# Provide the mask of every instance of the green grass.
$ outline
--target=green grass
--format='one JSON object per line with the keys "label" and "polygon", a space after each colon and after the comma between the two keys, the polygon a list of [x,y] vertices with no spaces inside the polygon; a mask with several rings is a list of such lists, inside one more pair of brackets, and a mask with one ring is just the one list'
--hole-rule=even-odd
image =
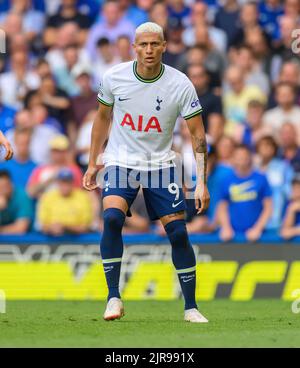
{"label": "green grass", "polygon": [[121,321],[106,322],[102,320],[102,315],[105,304],[101,302],[33,301],[11,301],[7,303],[7,314],[0,314],[0,347],[300,347],[300,314],[293,314],[291,310],[291,304],[276,300],[257,300],[249,302],[233,302],[226,300],[218,300],[211,302],[200,303],[201,311],[211,321],[207,324],[192,324],[182,321],[182,305],[181,301],[171,302],[157,302],[153,301],[125,302],[126,315]]}

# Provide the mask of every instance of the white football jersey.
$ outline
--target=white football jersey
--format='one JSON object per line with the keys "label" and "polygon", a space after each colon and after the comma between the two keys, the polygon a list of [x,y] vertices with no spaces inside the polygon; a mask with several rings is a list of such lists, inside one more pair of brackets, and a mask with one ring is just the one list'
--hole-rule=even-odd
{"label": "white football jersey", "polygon": [[194,87],[189,79],[181,72],[167,65],[161,64],[160,74],[155,79],[143,79],[137,72],[137,61],[131,61],[116,65],[105,73],[101,82],[98,97],[100,103],[113,107],[113,118],[107,146],[102,159],[105,166],[115,165],[142,170],[151,170],[173,166],[173,160],[176,154],[171,150],[174,126],[178,116],[188,119],[200,113],[202,109]]}

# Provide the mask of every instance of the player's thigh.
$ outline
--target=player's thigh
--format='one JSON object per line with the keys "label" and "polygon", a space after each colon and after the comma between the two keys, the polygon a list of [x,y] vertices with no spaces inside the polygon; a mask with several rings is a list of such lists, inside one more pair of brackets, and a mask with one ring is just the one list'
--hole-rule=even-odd
{"label": "player's thigh", "polygon": [[126,214],[129,208],[126,199],[120,196],[116,195],[108,195],[103,198],[103,210],[105,210],[109,208],[116,208],[120,210]]}
{"label": "player's thigh", "polygon": [[[139,189],[139,183],[133,180],[132,183],[129,183],[129,178],[130,172],[128,169],[116,166],[110,166],[105,169],[102,194],[103,206],[103,210],[110,208],[117,208],[119,209],[129,216],[131,215],[129,209],[137,194]],[[132,184],[133,186],[129,185]]]}
{"label": "player's thigh", "polygon": [[180,211],[178,212],[166,215],[162,217],[160,217],[160,220],[163,226],[165,226],[169,223],[176,220],[184,220],[185,216],[185,215],[184,211]]}
{"label": "player's thigh", "polygon": [[184,212],[186,208],[184,196],[181,184],[176,176],[173,168],[167,168],[155,172],[151,172],[151,183],[150,187],[143,187],[144,196],[147,209],[151,220],[162,219],[162,223],[165,224],[173,220],[184,218]]}

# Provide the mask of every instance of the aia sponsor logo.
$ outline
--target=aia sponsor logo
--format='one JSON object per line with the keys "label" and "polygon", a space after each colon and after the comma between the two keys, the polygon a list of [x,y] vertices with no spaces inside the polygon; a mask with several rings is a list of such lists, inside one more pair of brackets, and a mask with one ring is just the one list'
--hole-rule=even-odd
{"label": "aia sponsor logo", "polygon": [[154,131],[161,133],[162,131],[161,126],[156,116],[151,116],[149,120],[144,120],[144,116],[143,115],[139,115],[138,117],[138,121],[134,122],[132,116],[128,113],[126,113],[123,118],[122,123],[121,121],[121,126],[126,126],[124,125],[131,127],[131,130],[136,131],[141,131],[145,132]]}

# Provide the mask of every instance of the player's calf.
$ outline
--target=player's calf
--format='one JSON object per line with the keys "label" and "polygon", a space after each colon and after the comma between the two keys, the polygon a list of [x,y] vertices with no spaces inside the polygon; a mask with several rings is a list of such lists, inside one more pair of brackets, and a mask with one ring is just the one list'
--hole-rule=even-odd
{"label": "player's calf", "polygon": [[188,237],[188,234],[186,229],[186,225],[184,220],[175,220],[165,225],[165,229],[167,233],[169,239],[172,246],[172,260],[177,272],[182,291],[185,301],[185,308],[186,310],[194,308],[197,308],[195,297],[196,281],[196,261],[194,252]]}

